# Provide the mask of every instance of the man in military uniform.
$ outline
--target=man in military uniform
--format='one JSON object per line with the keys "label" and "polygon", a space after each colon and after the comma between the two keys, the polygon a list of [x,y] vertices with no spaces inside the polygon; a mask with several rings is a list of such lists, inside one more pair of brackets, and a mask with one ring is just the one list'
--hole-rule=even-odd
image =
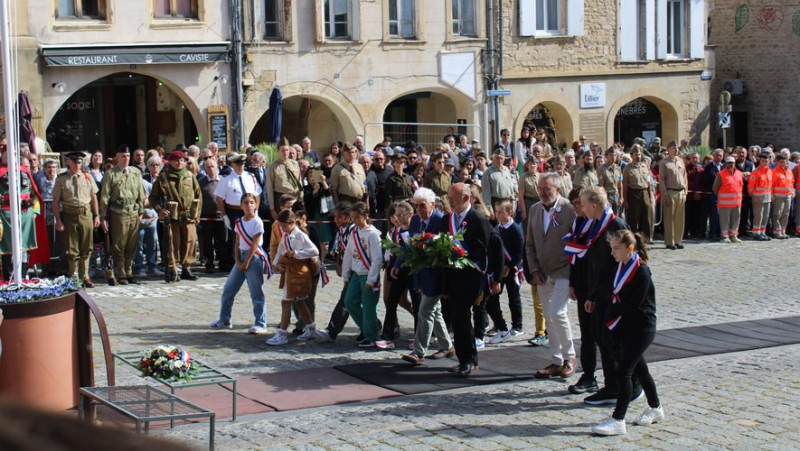
{"label": "man in military uniform", "polygon": [[364,201],[367,193],[366,184],[365,184],[367,176],[363,166],[358,161],[358,149],[350,145],[345,145],[342,153],[343,159],[338,165],[333,168],[331,175],[331,190],[335,204],[344,201],[354,204],[361,201]]}
{"label": "man in military uniform", "polygon": [[166,170],[161,172],[153,185],[149,198],[150,204],[162,220],[170,216],[170,226],[168,247],[170,254],[169,262],[165,265],[166,279],[168,283],[178,281],[177,265],[180,264],[182,268],[181,279],[194,281],[198,278],[191,273],[191,266],[195,260],[195,250],[197,238],[196,226],[199,222],[202,196],[199,184],[192,172],[186,169],[185,154],[179,150],[174,150],[168,156],[169,164]]}
{"label": "man in military uniform", "polygon": [[619,208],[622,203],[622,172],[619,165],[616,162],[617,150],[613,147],[606,150],[605,155],[606,164],[598,169],[598,174],[599,184],[606,192],[610,204],[615,214],[619,215]]}
{"label": "man in military uniform", "polygon": [[579,187],[586,188],[599,185],[599,178],[594,166],[593,160],[594,158],[591,151],[584,151],[581,157],[583,165],[574,171],[572,182],[573,188]]}
{"label": "man in military uniform", "polygon": [[492,214],[495,206],[505,201],[509,201],[516,208],[517,197],[518,193],[518,181],[514,172],[504,165],[506,158],[505,148],[500,146],[496,146],[493,152],[492,159],[492,164],[485,172],[481,180],[481,195],[484,204]]}
{"label": "man in military uniform", "polygon": [[267,171],[265,188],[266,194],[266,198],[270,204],[270,213],[273,220],[277,222],[277,218],[280,208],[280,198],[284,195],[291,195],[298,199],[302,199],[303,195],[303,190],[300,169],[298,162],[289,158],[291,148],[286,142],[278,148],[278,160],[271,164]]}
{"label": "man in military uniform", "polygon": [[441,201],[445,213],[450,213],[450,207],[448,197],[448,192],[452,183],[452,177],[445,169],[445,154],[440,152],[430,157],[432,169],[428,171],[423,180],[423,185],[427,188],[431,189]]}
{"label": "man in military uniform", "polygon": [[642,160],[642,149],[638,144],[631,147],[630,155],[633,161],[622,170],[622,193],[623,205],[626,209],[626,217],[631,229],[634,233],[640,233],[645,237],[647,242],[651,242],[651,225],[649,213],[652,203],[653,190],[652,181],[652,173],[648,164]]}
{"label": "man in military uniform", "polygon": [[138,283],[133,275],[132,269],[138,238],[139,226],[144,208],[144,192],[141,182],[142,174],[138,169],[129,166],[130,160],[130,151],[126,145],[121,145],[117,150],[115,158],[116,165],[105,173],[102,186],[99,206],[101,219],[101,228],[108,233],[110,228],[111,250],[114,261],[114,275],[109,281],[110,285],[134,283]]}
{"label": "man in military uniform", "polygon": [[97,186],[92,177],[82,169],[85,156],[84,152],[73,152],[66,155],[68,171],[57,177],[52,193],[53,201],[53,212],[56,230],[62,232],[66,242],[68,267],[68,275],[72,278],[76,273],[76,268],[87,289],[95,286],[88,273],[89,261],[93,248],[92,234],[94,229],[100,226],[100,221],[98,213]]}

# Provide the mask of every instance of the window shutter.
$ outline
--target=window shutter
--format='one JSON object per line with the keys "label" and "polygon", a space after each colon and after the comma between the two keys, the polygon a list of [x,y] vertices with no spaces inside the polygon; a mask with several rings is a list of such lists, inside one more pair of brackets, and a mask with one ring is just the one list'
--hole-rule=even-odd
{"label": "window shutter", "polygon": [[567,34],[571,36],[584,36],[584,0],[567,0]]}
{"label": "window shutter", "polygon": [[656,0],[645,0],[645,29],[644,33],[645,51],[645,60],[654,60],[656,56],[656,15],[655,4]]}
{"label": "window shutter", "polygon": [[667,19],[668,9],[667,0],[656,0],[656,59],[665,59],[667,56],[667,44],[669,31],[667,28]]}
{"label": "window shutter", "polygon": [[705,19],[704,4],[703,0],[686,0],[690,3],[689,20],[689,27],[690,45],[689,52],[691,58],[696,58],[700,59],[704,57],[705,27]]}
{"label": "window shutter", "polygon": [[536,0],[519,0],[519,11],[520,33],[521,36],[534,36],[536,32]]}
{"label": "window shutter", "polygon": [[619,38],[620,58],[623,61],[634,61],[638,59],[638,27],[637,0],[620,0],[619,29],[618,40]]}
{"label": "window shutter", "polygon": [[402,0],[401,16],[399,19],[399,35],[404,38],[413,38],[415,35],[415,0]]}
{"label": "window shutter", "polygon": [[348,19],[351,32],[351,40],[356,41],[360,41],[360,0],[350,0],[349,5]]}
{"label": "window shutter", "polygon": [[325,17],[324,4],[323,0],[315,0],[316,29],[316,41],[320,43],[325,41]]}

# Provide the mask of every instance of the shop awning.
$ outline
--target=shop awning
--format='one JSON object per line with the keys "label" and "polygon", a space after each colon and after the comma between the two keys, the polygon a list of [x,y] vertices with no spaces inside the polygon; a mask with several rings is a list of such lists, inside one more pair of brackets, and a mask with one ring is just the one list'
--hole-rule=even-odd
{"label": "shop awning", "polygon": [[106,45],[73,47],[69,46],[40,46],[40,53],[44,58],[46,66],[96,66],[142,64],[206,64],[216,62],[228,62],[230,46],[226,41],[218,43],[204,43],[190,44],[184,43],[151,45]]}

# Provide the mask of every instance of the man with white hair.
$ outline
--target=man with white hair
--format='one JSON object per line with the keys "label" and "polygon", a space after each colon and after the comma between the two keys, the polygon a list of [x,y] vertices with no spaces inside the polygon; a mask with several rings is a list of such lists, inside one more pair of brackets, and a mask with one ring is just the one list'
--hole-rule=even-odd
{"label": "man with white hair", "polygon": [[[419,365],[424,361],[431,336],[432,330],[436,337],[439,350],[428,358],[437,359],[453,356],[455,352],[442,314],[441,297],[441,271],[436,268],[422,270],[414,276],[414,288],[421,291],[421,300],[417,317],[417,327],[412,352],[401,359],[414,365]],[[436,208],[436,194],[428,188],[418,188],[413,197],[416,213],[412,218],[409,228],[409,235],[414,236],[426,233],[438,233],[443,215]],[[399,259],[391,271],[393,275],[402,264],[403,260]]]}
{"label": "man with white hair", "polygon": [[311,159],[312,163],[319,164],[320,160],[318,154],[315,150],[311,148],[311,141],[309,137],[304,137],[301,143],[302,151],[302,158]]}

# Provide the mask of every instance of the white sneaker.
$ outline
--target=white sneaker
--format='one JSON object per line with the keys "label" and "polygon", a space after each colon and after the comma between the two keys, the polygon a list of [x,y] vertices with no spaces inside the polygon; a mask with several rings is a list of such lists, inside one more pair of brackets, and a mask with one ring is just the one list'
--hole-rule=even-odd
{"label": "white sneaker", "polygon": [[742,241],[736,236],[730,236],[730,241],[733,243],[741,243]]}
{"label": "white sneaker", "polygon": [[638,425],[648,425],[664,421],[665,417],[663,408],[664,407],[660,406],[656,408],[647,407],[635,420],[634,423]]}
{"label": "white sneaker", "polygon": [[247,333],[256,335],[261,334],[265,334],[269,331],[264,327],[256,325],[252,325],[248,330]]}
{"label": "white sneaker", "polygon": [[511,330],[508,330],[504,331],[498,331],[498,333],[493,337],[489,340],[489,344],[498,344],[510,338],[511,338]]}
{"label": "white sneaker", "polygon": [[730,238],[726,236],[727,237],[725,237],[720,241],[723,243],[731,243],[731,239]]}
{"label": "white sneaker", "polygon": [[475,339],[476,347],[478,350],[486,348],[485,347],[484,341],[478,338]]}
{"label": "white sneaker", "polygon": [[313,323],[308,325],[304,328],[304,329],[303,333],[296,338],[300,341],[307,341],[316,336],[315,332],[316,332],[315,324]]}
{"label": "white sneaker", "polygon": [[591,428],[592,432],[598,435],[605,436],[623,435],[626,434],[626,425],[624,420],[617,420],[610,416],[606,421],[596,425]]}
{"label": "white sneaker", "polygon": [[266,341],[266,344],[273,346],[284,345],[289,342],[288,335],[286,331],[282,329],[278,329],[278,330],[274,336]]}
{"label": "white sneaker", "polygon": [[315,338],[322,340],[324,342],[331,342],[335,341],[330,335],[329,331],[327,329],[323,329],[321,330],[315,330],[314,332]]}
{"label": "white sneaker", "polygon": [[376,346],[381,349],[395,349],[395,345],[394,341],[384,340],[379,340],[375,342]]}

